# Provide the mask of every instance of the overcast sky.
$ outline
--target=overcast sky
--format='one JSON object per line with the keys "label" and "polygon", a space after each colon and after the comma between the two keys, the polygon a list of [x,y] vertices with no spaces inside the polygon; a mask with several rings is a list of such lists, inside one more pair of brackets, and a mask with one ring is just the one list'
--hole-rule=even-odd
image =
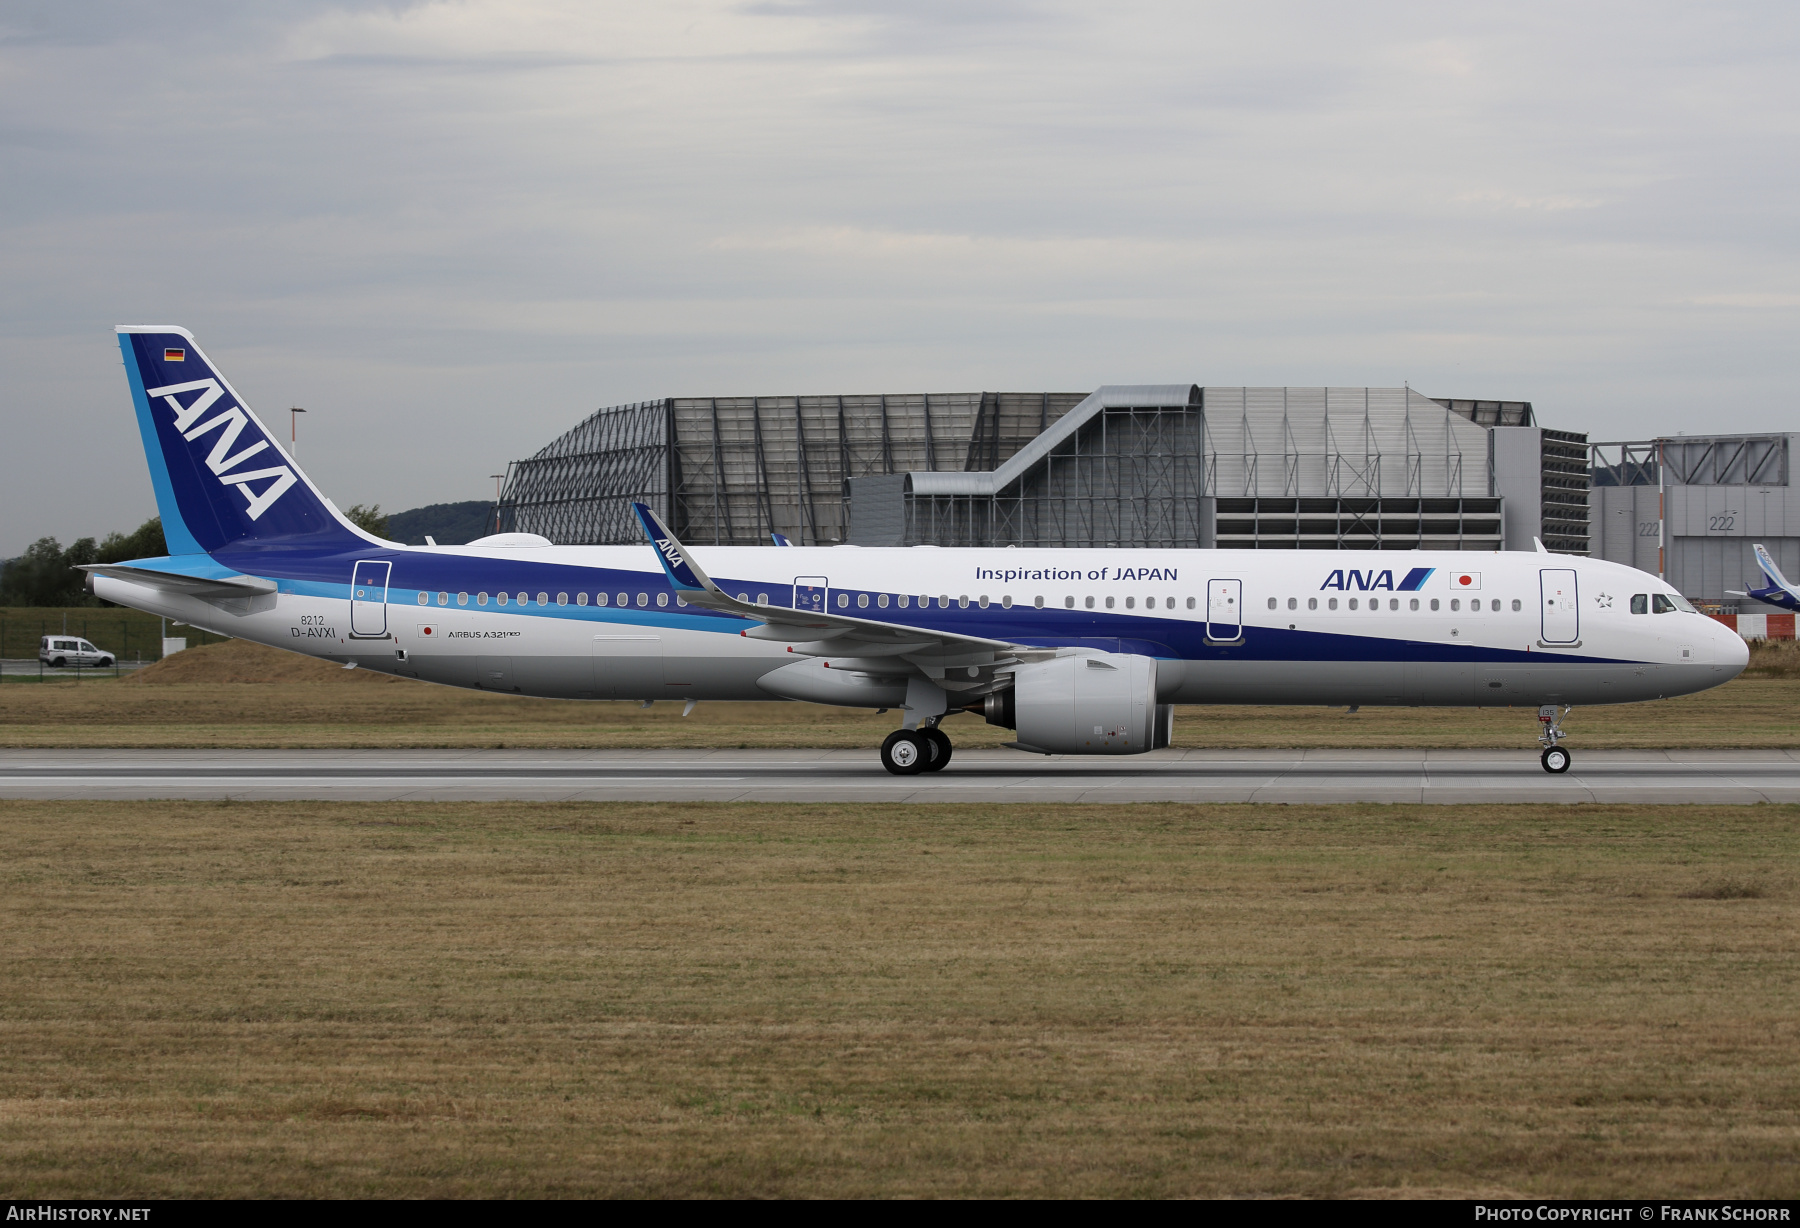
{"label": "overcast sky", "polygon": [[1795,407],[1800,10],[1791,4],[1147,4],[928,2],[262,4],[184,0],[0,1],[0,356],[6,364],[0,551],[133,526],[155,510],[111,327],[121,321],[185,325],[272,427],[304,405],[300,460],[337,504],[380,502],[386,510],[493,495],[489,477],[602,405],[666,395],[1089,389],[1103,383],[1414,385],[1428,395],[1532,400],[1543,423],[1616,439],[1670,432],[1800,429]]}

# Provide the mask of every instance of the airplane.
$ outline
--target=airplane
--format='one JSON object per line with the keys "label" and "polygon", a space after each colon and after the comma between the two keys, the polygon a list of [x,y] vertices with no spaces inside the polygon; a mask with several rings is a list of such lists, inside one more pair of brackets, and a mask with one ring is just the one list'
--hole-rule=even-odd
{"label": "airplane", "polygon": [[1789,612],[1800,611],[1800,589],[1787,580],[1766,549],[1760,542],[1753,546],[1760,568],[1769,582],[1765,587],[1752,589],[1747,592],[1728,590],[1728,595],[1751,598]]}
{"label": "airplane", "polygon": [[382,673],[509,694],[584,699],[799,700],[902,713],[879,756],[892,774],[943,770],[954,750],[942,722],[963,712],[1015,732],[1014,749],[1048,755],[1132,755],[1170,745],[1175,704],[1393,705],[1536,708],[1545,771],[1568,771],[1563,720],[1574,706],[1659,699],[1720,686],[1746,667],[1747,644],[1655,576],[1598,559],[1522,552],[1265,552],[1143,548],[734,547],[686,545],[650,506],[636,504],[644,545],[560,546],[529,532],[498,533],[461,546],[411,546],[383,540],[349,522],[311,480],[183,328],[121,325],[116,332],[170,555],[85,567],[94,596],[212,631]]}

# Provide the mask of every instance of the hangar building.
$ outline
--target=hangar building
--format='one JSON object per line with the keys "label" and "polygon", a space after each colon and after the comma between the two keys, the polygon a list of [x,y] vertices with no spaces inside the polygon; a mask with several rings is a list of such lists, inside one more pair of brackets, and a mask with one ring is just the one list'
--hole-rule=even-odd
{"label": "hangar building", "polygon": [[1592,554],[1660,575],[1694,601],[1756,611],[1768,608],[1728,596],[1763,584],[1751,545],[1763,543],[1790,580],[1800,574],[1800,493],[1791,486],[1794,434],[1690,435],[1639,441],[1592,444]]}
{"label": "hangar building", "polygon": [[628,505],[636,499],[656,507],[682,539],[697,544],[767,545],[775,532],[799,544],[1207,547],[1254,549],[1530,549],[1535,536],[1554,552],[1588,553],[1588,443],[1583,435],[1540,427],[1529,403],[1429,398],[1410,388],[1276,388],[1163,385],[1103,387],[1091,393],[969,393],[659,399],[603,408],[528,458],[512,463],[497,511],[500,531],[532,531],[560,543],[629,543],[640,538]]}

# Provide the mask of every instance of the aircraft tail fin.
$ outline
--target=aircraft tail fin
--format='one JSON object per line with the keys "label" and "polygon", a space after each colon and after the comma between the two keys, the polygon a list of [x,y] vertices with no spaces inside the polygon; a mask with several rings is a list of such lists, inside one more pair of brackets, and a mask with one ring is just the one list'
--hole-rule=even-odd
{"label": "aircraft tail fin", "polygon": [[1753,548],[1760,568],[1773,586],[1791,593],[1796,593],[1796,589],[1785,577],[1765,547],[1760,543],[1756,543]]}
{"label": "aircraft tail fin", "polygon": [[170,554],[212,553],[220,549],[284,544],[350,548],[377,540],[354,527],[334,509],[183,328],[169,326],[119,326],[117,332]]}

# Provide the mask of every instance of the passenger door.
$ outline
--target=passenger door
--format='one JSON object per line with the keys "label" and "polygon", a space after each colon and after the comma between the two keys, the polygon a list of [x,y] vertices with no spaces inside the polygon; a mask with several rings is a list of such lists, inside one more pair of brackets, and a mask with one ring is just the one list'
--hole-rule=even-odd
{"label": "passenger door", "polygon": [[1579,641],[1579,604],[1576,572],[1571,569],[1545,569],[1540,571],[1540,584],[1542,641],[1546,644],[1573,644]]}
{"label": "passenger door", "polygon": [[386,561],[365,560],[354,563],[351,591],[351,637],[387,637],[386,602],[391,563]]}
{"label": "passenger door", "polygon": [[1233,642],[1242,638],[1242,585],[1239,579],[1210,579],[1207,588],[1207,604],[1206,639],[1217,642]]}
{"label": "passenger door", "polygon": [[828,580],[824,577],[797,577],[794,583],[793,609],[821,613],[826,612],[828,587]]}

